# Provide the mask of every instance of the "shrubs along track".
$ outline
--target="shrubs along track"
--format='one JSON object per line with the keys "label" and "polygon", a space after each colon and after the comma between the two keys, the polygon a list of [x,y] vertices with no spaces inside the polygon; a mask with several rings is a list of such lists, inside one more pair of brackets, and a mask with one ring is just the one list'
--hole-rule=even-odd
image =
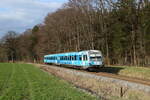
{"label": "shrubs along track", "polygon": [[30,64],[0,64],[0,100],[97,100],[97,98],[88,94],[83,92],[76,89],[65,81],[58,78],[42,71]]}
{"label": "shrubs along track", "polygon": [[[60,67],[45,65],[37,65],[37,66],[46,71],[51,73],[56,76],[60,77],[68,81],[73,84],[77,87],[82,88],[95,94],[103,98],[113,100],[149,100],[150,96],[150,90],[143,91],[141,88],[141,91],[139,87],[139,89],[133,88],[131,87],[137,87],[136,84],[132,84],[132,86],[129,82],[130,86],[127,86],[129,85],[125,83],[123,84],[118,84],[119,82],[121,83],[126,82],[121,80],[122,82],[119,81],[115,79],[107,78],[101,78],[97,76],[95,76],[82,72],[76,71],[78,70],[68,69]],[[150,88],[148,85],[148,89]]]}

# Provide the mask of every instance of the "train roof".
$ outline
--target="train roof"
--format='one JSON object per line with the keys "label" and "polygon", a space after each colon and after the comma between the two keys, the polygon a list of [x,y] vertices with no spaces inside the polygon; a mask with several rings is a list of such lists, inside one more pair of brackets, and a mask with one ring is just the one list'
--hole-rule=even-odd
{"label": "train roof", "polygon": [[101,52],[98,50],[84,50],[86,51],[73,52],[69,52],[63,53],[53,54],[45,55],[45,57],[48,56],[60,55],[67,54],[75,54],[73,55],[81,53],[94,52]]}

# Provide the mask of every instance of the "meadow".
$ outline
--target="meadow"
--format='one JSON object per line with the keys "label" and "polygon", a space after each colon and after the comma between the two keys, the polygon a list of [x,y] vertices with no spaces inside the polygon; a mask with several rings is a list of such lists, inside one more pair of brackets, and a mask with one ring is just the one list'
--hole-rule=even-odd
{"label": "meadow", "polygon": [[98,99],[96,97],[89,94],[80,90],[79,90],[72,85],[61,79],[47,73],[32,65],[28,64],[22,64],[4,63],[0,63],[0,100],[94,100]]}
{"label": "meadow", "polygon": [[150,82],[150,68],[148,67],[149,68],[143,67],[129,66],[112,66],[112,69],[121,69],[120,72],[119,70],[117,74],[125,76],[132,77],[140,79],[149,80]]}

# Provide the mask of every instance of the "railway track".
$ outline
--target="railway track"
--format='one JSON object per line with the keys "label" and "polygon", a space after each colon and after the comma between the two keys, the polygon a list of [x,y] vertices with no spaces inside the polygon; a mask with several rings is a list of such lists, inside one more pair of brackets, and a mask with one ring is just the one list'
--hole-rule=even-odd
{"label": "railway track", "polygon": [[[148,80],[137,78],[125,76],[111,73],[105,72],[101,72],[100,69],[98,71],[94,71],[90,72],[86,70],[78,69],[70,67],[61,66],[61,67],[53,65],[54,66],[60,68],[74,70],[80,72],[91,74],[98,76],[101,76],[110,78],[117,79],[130,82],[135,83],[142,84],[143,85],[150,86],[150,80]],[[49,65],[41,65],[44,66],[51,66]]]}
{"label": "railway track", "polygon": [[141,84],[150,86],[150,81],[148,80],[141,79],[137,78],[131,77],[120,75],[114,74],[103,72],[97,72],[99,73],[95,72],[90,72],[82,71],[84,72],[94,74],[99,76],[110,77],[108,78],[113,78],[121,80],[123,80],[127,81]]}

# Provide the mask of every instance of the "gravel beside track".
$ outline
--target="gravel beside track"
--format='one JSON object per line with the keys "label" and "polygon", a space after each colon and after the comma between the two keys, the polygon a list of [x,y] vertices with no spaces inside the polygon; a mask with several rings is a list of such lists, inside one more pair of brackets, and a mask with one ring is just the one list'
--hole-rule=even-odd
{"label": "gravel beside track", "polygon": [[104,81],[114,83],[119,85],[125,87],[132,89],[143,91],[149,93],[150,93],[150,81],[137,79],[135,78],[127,77],[113,74],[100,72],[96,73],[98,72],[90,72],[82,70],[77,70],[68,68],[60,67],[52,65],[40,65],[43,69],[47,67],[52,69],[59,70],[66,73],[70,74],[79,75],[86,77],[87,77],[100,80],[100,81]]}

